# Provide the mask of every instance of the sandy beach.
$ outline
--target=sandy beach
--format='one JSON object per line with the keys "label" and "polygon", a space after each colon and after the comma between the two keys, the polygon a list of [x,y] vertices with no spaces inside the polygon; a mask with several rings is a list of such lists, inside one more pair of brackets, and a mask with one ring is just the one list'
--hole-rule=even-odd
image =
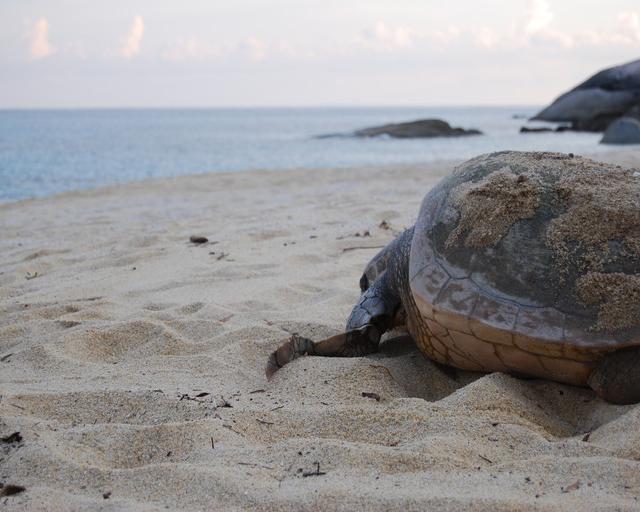
{"label": "sandy beach", "polygon": [[[26,491],[0,499],[3,510],[501,510],[640,510],[640,406],[613,406],[594,397],[593,391],[539,380],[522,380],[499,373],[487,375],[442,369],[425,358],[406,337],[387,337],[380,353],[360,358],[300,358],[265,380],[264,367],[268,354],[293,332],[316,339],[339,332],[359,294],[358,280],[368,259],[414,221],[422,196],[455,165],[454,161],[435,164],[331,170],[272,171],[200,175],[149,181],[0,205],[0,483],[24,486]],[[639,152],[616,150],[599,159],[640,168]],[[210,242],[198,245],[189,242],[190,235],[204,235]]]}

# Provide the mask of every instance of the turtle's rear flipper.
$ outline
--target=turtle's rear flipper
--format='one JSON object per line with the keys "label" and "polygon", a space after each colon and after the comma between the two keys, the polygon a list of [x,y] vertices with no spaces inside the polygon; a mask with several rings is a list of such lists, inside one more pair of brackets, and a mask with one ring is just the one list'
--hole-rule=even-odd
{"label": "turtle's rear flipper", "polygon": [[381,334],[374,325],[366,325],[360,328],[341,333],[317,342],[294,334],[289,339],[270,355],[265,371],[268,379],[280,368],[298,357],[305,355],[351,357],[366,355],[377,351]]}
{"label": "turtle's rear flipper", "polygon": [[607,355],[603,359],[590,375],[588,382],[591,388],[602,398],[608,402],[623,405],[640,403],[640,348],[632,347],[613,352]]}

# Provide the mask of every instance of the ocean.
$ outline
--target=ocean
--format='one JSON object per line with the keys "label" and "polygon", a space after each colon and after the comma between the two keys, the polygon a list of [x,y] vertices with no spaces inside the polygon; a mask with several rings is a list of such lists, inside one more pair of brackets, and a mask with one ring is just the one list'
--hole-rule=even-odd
{"label": "ocean", "polygon": [[[520,134],[519,129],[540,107],[484,107],[320,108],[146,109],[46,110],[0,110],[0,201],[4,202],[155,177],[163,177],[197,173],[267,169],[326,168],[383,164],[417,163],[472,157],[479,154],[499,150],[552,150],[579,154],[603,151],[608,147],[597,144],[602,135],[570,132],[556,133]],[[469,137],[401,140],[387,138],[361,139],[347,137],[321,138],[316,136],[331,133],[347,133],[359,128],[422,118],[441,118],[456,126],[480,129],[485,135]]]}

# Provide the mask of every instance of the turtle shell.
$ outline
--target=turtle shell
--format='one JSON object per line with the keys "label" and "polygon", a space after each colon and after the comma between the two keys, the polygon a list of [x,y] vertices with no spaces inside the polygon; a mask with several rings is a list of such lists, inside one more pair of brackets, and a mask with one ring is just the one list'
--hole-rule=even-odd
{"label": "turtle shell", "polygon": [[419,342],[426,353],[437,360],[463,368],[494,371],[515,371],[583,385],[597,360],[606,352],[640,344],[640,172],[569,155],[551,153],[502,152],[479,156],[463,164],[441,182],[424,198],[416,224],[410,255],[409,275],[411,291],[426,326]]}

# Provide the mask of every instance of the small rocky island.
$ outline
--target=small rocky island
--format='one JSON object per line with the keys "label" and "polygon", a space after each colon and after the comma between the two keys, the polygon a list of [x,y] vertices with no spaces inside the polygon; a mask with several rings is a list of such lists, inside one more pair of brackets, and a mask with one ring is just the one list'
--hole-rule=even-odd
{"label": "small rocky island", "polygon": [[571,90],[563,94],[535,116],[532,120],[569,123],[571,129],[580,131],[605,132],[602,143],[640,143],[640,59],[626,64],[606,69],[597,73]]}
{"label": "small rocky island", "polygon": [[387,136],[395,138],[420,138],[449,137],[473,135],[480,135],[483,133],[476,129],[465,129],[457,127],[452,127],[448,122],[438,119],[423,119],[409,122],[388,124],[356,130],[352,135],[358,137],[368,137]]}

